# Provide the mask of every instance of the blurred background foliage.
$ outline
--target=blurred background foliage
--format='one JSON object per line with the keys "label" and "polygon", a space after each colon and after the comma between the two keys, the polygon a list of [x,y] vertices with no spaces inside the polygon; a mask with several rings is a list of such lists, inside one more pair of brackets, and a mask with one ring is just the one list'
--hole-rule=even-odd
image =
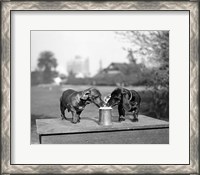
{"label": "blurred background foliage", "polygon": [[38,69],[37,69],[31,73],[31,83],[32,85],[43,84],[49,84],[54,82],[54,78],[58,76],[58,72],[56,71],[57,63],[57,59],[54,57],[54,53],[50,52],[52,51],[43,51],[45,52],[41,52],[38,59],[38,63],[37,65]]}
{"label": "blurred background foliage", "polygon": [[128,53],[128,58],[130,62],[136,62],[138,56],[141,60],[141,64],[145,67],[143,67],[143,77],[145,77],[147,87],[152,87],[152,99],[149,105],[149,112],[154,113],[152,114],[157,118],[169,118],[169,32],[167,31],[128,31],[123,32],[118,32],[118,35],[126,42],[130,42],[132,47],[128,48],[124,48]]}

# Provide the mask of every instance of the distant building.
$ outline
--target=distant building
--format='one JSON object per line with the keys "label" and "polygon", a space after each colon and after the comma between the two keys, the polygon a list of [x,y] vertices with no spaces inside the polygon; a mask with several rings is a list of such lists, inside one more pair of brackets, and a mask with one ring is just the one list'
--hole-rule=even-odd
{"label": "distant building", "polygon": [[136,64],[137,63],[126,64],[128,63],[118,63],[112,62],[108,67],[103,69],[93,77],[95,80],[97,84],[109,85],[113,85],[114,84],[122,86],[123,85],[135,84],[136,83],[140,80],[141,74],[141,66]]}
{"label": "distant building", "polygon": [[107,68],[101,70],[96,76],[97,77],[101,76],[100,77],[103,75],[104,76],[105,74],[110,75],[120,74],[124,73],[123,74],[127,71],[128,67],[128,64],[126,63],[113,63],[115,62],[111,63]]}
{"label": "distant building", "polygon": [[59,74],[58,76],[54,78],[54,83],[53,84],[57,85],[66,84],[67,80],[67,76],[63,74]]}
{"label": "distant building", "polygon": [[84,58],[80,56],[75,56],[75,58],[67,63],[67,72],[70,73],[68,72],[73,72],[75,75],[75,77],[80,78],[88,77],[90,76],[89,63],[89,58]]}
{"label": "distant building", "polygon": [[55,79],[54,77],[54,84],[59,85],[61,84],[62,80],[60,77],[56,77]]}

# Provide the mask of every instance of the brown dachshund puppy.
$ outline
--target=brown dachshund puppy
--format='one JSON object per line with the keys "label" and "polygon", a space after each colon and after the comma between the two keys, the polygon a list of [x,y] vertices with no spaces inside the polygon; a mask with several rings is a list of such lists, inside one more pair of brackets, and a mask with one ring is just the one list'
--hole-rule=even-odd
{"label": "brown dachshund puppy", "polygon": [[130,90],[123,88],[116,88],[111,94],[111,96],[107,103],[107,106],[111,106],[112,107],[116,105],[118,105],[119,119],[120,122],[125,120],[125,111],[134,113],[133,114],[133,121],[138,121],[138,115],[140,107],[141,99],[140,95],[135,91],[134,90]]}
{"label": "brown dachshund puppy", "polygon": [[81,113],[84,109],[87,104],[93,103],[98,107],[100,107],[104,105],[104,103],[101,98],[101,94],[97,89],[93,88],[90,88],[83,91],[77,91],[70,89],[64,91],[60,99],[60,105],[61,115],[62,119],[66,119],[65,115],[65,111],[67,108],[68,112],[71,112],[72,114],[72,123],[75,123],[80,122],[80,115]]}

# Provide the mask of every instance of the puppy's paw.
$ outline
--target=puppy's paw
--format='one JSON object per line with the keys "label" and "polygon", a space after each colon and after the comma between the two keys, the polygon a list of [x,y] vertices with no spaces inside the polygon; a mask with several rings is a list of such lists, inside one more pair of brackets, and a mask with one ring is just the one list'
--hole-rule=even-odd
{"label": "puppy's paw", "polygon": [[61,115],[61,119],[63,120],[67,120],[67,118],[65,116]]}
{"label": "puppy's paw", "polygon": [[77,124],[79,122],[77,121],[72,120],[73,125],[74,124]]}
{"label": "puppy's paw", "polygon": [[119,118],[119,122],[125,121],[125,117],[124,116],[120,116]]}
{"label": "puppy's paw", "polygon": [[73,124],[77,124],[79,122],[78,118],[73,118],[72,121]]}
{"label": "puppy's paw", "polygon": [[133,121],[134,122],[138,122],[139,121],[138,118],[133,118],[132,122]]}

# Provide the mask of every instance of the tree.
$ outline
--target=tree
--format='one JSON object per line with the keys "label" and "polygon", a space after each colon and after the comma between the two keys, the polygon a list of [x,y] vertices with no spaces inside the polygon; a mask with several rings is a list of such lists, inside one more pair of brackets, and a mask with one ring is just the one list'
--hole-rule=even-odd
{"label": "tree", "polygon": [[55,70],[57,66],[57,62],[56,58],[55,58],[53,53],[49,51],[44,51],[43,53],[42,51],[38,59],[38,67],[41,72],[43,72],[43,83],[48,84],[46,83],[51,83],[53,82],[53,78],[57,76],[57,74],[58,74],[56,70]]}
{"label": "tree", "polygon": [[144,72],[148,73],[143,76],[148,76],[148,80],[147,85],[153,87],[153,97],[152,101],[151,110],[155,112],[156,117],[162,117],[167,118],[169,113],[169,31],[125,31],[123,32],[117,32],[118,36],[120,36],[120,39],[130,44],[130,48],[123,48],[128,51],[127,57],[131,63],[135,62],[138,58],[145,67]]}
{"label": "tree", "polygon": [[156,67],[162,66],[167,63],[168,65],[169,57],[169,32],[167,31],[125,31],[123,32],[117,32],[118,35],[122,41],[127,42],[131,45],[129,48],[124,48],[128,53],[128,58],[130,62],[134,61],[141,58],[141,62],[147,67]]}
{"label": "tree", "polygon": [[126,50],[128,51],[127,57],[130,63],[132,63],[136,64],[136,59],[134,57],[133,50],[131,49]]}
{"label": "tree", "polygon": [[40,84],[43,82],[43,75],[41,71],[35,70],[31,72],[31,84],[32,86]]}

